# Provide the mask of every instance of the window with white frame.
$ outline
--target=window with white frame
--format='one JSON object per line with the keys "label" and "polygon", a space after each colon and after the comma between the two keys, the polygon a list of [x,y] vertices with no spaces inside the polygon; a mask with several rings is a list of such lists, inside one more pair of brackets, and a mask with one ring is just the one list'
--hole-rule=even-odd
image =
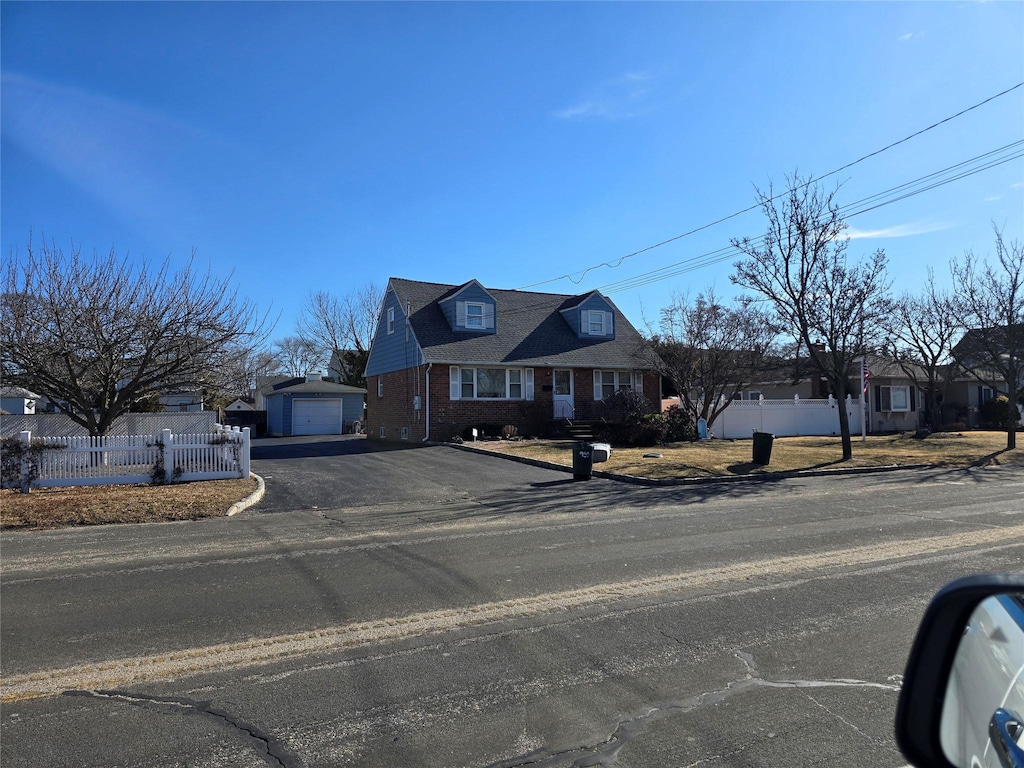
{"label": "window with white frame", "polygon": [[759,391],[748,391],[746,397],[747,400],[752,401],[759,401],[763,393]]}
{"label": "window with white frame", "polygon": [[881,411],[902,412],[907,412],[911,410],[911,399],[909,386],[904,385],[898,386],[883,385],[879,387],[879,406]]}
{"label": "window with white frame", "polygon": [[605,312],[590,310],[588,314],[589,335],[606,335],[605,324]]}
{"label": "window with white frame", "polygon": [[387,334],[392,334],[395,329],[395,311],[394,307],[389,307],[387,310]]}
{"label": "window with white frame", "polygon": [[471,302],[466,302],[465,307],[466,314],[465,319],[465,324],[467,328],[478,328],[482,329],[485,327],[484,320],[484,304]]}
{"label": "window with white frame", "polygon": [[602,400],[621,390],[629,390],[633,389],[632,382],[632,375],[630,371],[610,370],[597,370],[595,373],[595,400]]}
{"label": "window with white frame", "polygon": [[450,370],[452,399],[484,399],[533,400],[533,369],[516,369],[471,367],[458,367],[452,366]]}
{"label": "window with white frame", "polygon": [[377,394],[378,398],[383,397],[383,376],[378,375],[377,380]]}

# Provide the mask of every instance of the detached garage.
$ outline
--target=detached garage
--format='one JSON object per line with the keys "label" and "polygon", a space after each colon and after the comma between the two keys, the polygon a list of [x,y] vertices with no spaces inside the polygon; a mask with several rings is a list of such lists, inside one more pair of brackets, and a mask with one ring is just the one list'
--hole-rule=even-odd
{"label": "detached garage", "polygon": [[352,433],[364,420],[365,389],[323,381],[310,381],[273,390],[265,395],[267,414],[268,433],[272,436],[325,435]]}

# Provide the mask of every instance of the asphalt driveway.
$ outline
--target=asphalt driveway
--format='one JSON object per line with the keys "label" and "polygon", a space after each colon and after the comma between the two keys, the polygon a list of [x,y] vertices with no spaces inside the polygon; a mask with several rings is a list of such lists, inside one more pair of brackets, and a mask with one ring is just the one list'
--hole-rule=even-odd
{"label": "asphalt driveway", "polygon": [[347,509],[363,507],[420,508],[464,507],[488,499],[507,499],[527,491],[546,490],[608,482],[574,483],[569,474],[442,446],[394,446],[349,435],[265,439],[253,440],[252,469],[267,481],[267,494],[253,512]]}

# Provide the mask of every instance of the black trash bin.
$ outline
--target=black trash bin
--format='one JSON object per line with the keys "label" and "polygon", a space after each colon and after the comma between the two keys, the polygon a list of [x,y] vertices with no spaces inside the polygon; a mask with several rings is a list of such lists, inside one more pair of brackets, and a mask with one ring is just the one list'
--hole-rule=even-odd
{"label": "black trash bin", "polygon": [[752,463],[760,465],[767,465],[770,463],[774,434],[754,431],[753,436],[753,448]]}
{"label": "black trash bin", "polygon": [[593,466],[593,446],[587,442],[575,442],[573,449],[573,476],[574,480],[587,480],[591,479]]}

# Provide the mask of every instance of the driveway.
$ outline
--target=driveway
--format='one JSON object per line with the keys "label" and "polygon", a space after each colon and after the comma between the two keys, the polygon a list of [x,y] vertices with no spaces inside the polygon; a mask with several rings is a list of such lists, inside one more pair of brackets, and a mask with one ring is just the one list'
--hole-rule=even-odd
{"label": "driveway", "polygon": [[387,507],[394,510],[450,507],[454,510],[488,499],[508,499],[528,491],[567,490],[573,487],[607,482],[574,483],[567,473],[533,467],[504,459],[474,454],[443,446],[389,445],[350,435],[258,439],[252,443],[252,469],[267,481],[267,494],[253,512],[273,512]]}
{"label": "driveway", "polygon": [[596,477],[587,482],[576,482],[568,472],[542,468],[484,454],[439,445],[431,446],[383,444],[360,436],[321,436],[253,440],[252,469],[267,480],[267,495],[249,513],[268,513],[306,511],[339,523],[360,527],[476,520],[497,520],[513,515],[522,520],[550,514],[586,515],[588,519],[605,518],[617,519],[627,512],[727,500],[749,500],[763,496],[768,485],[779,486],[780,493],[794,493],[808,481],[718,484],[701,486],[645,487]]}

